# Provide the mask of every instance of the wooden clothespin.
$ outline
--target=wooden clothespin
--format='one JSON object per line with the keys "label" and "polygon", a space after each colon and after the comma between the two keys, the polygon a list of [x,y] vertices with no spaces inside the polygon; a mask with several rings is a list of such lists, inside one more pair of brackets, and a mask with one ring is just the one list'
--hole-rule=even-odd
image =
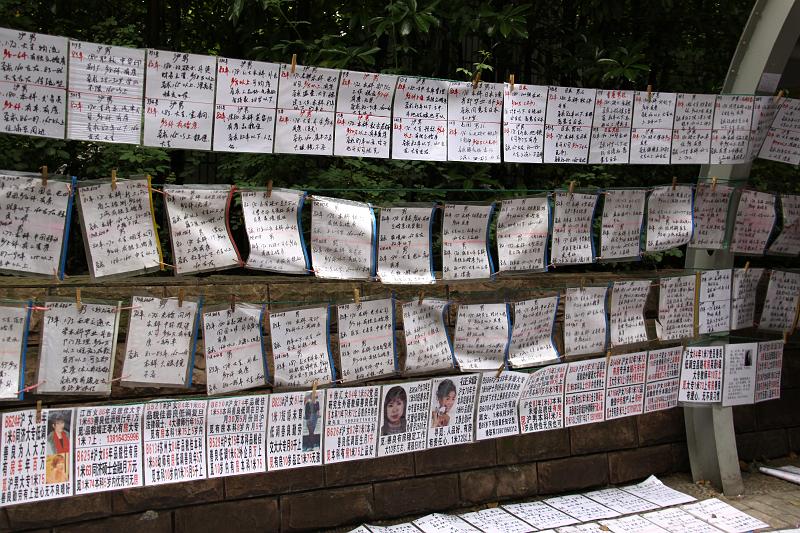
{"label": "wooden clothespin", "polygon": [[515,82],[515,75],[510,73],[509,78],[510,92],[514,92]]}
{"label": "wooden clothespin", "polygon": [[475,75],[472,81],[472,85],[473,91],[477,89],[481,79],[481,74],[479,70]]}
{"label": "wooden clothespin", "polygon": [[747,260],[744,266],[744,274],[745,272],[746,274],[750,267],[750,262],[748,261]]}
{"label": "wooden clothespin", "polygon": [[673,177],[672,184],[672,191],[675,191],[677,186],[677,177]]}
{"label": "wooden clothespin", "polygon": [[713,178],[712,176],[712,180],[711,189],[713,193],[716,189],[718,179],[715,175]]}
{"label": "wooden clothespin", "polygon": [[573,180],[574,181],[570,181],[568,189],[568,193],[571,195],[575,194],[574,193],[575,183],[577,183]]}
{"label": "wooden clothespin", "polygon": [[609,362],[612,355],[612,353],[611,349],[608,349],[606,355],[606,364],[608,365]]}
{"label": "wooden clothespin", "polygon": [[780,90],[776,95],[774,98],[774,103],[776,103],[781,99],[782,99],[785,93],[785,91],[784,90]]}
{"label": "wooden clothespin", "polygon": [[361,302],[360,290],[358,288],[354,288],[353,291],[354,302],[359,305]]}
{"label": "wooden clothespin", "polygon": [[586,277],[584,276],[585,277],[581,277],[580,288],[581,290],[585,290],[586,282]]}
{"label": "wooden clothespin", "polygon": [[295,53],[296,54],[292,54],[291,63],[291,71],[290,69],[291,74],[295,74],[297,65],[297,54]]}
{"label": "wooden clothespin", "polygon": [[501,378],[500,377],[505,368],[505,363],[504,361],[497,370],[495,377],[497,378]]}
{"label": "wooden clothespin", "polygon": [[43,165],[41,168],[41,172],[42,186],[45,187],[47,186],[48,176],[48,169],[47,165]]}
{"label": "wooden clothespin", "polygon": [[182,286],[178,291],[178,308],[182,308],[185,296],[185,290]]}
{"label": "wooden clothespin", "polygon": [[318,379],[314,379],[312,385],[311,400],[316,402],[317,394]]}
{"label": "wooden clothespin", "polygon": [[418,298],[418,304],[421,305],[422,305],[424,297],[424,291],[420,290]]}
{"label": "wooden clothespin", "polygon": [[647,102],[650,103],[652,99],[652,84],[648,84],[647,87]]}
{"label": "wooden clothespin", "polygon": [[112,168],[111,173],[111,187],[112,191],[115,191],[117,186],[117,170]]}
{"label": "wooden clothespin", "polygon": [[236,296],[235,294],[231,294],[230,297],[230,311],[233,312],[235,311],[236,303]]}
{"label": "wooden clothespin", "polygon": [[36,405],[36,420],[37,424],[42,422],[42,402],[41,400],[37,400]]}
{"label": "wooden clothespin", "polygon": [[271,178],[267,183],[267,198],[270,198],[272,193],[273,185],[273,181]]}
{"label": "wooden clothespin", "polygon": [[83,306],[81,298],[81,290],[80,288],[76,288],[76,305],[78,312],[82,311]]}

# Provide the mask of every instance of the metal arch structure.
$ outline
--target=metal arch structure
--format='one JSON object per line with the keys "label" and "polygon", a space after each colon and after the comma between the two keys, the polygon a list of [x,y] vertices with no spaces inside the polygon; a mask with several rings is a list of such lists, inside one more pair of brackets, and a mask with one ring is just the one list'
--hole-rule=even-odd
{"label": "metal arch structure", "polygon": [[[782,75],[800,36],[800,0],[757,0],[752,10],[732,59],[722,90],[722,94],[773,94],[759,88],[763,74]],[[706,480],[722,489],[726,497],[744,493],[734,431],[732,407],[711,406],[683,407],[691,470],[694,481]],[[708,251],[688,248],[685,265],[692,269],[724,269],[734,267],[734,256],[727,250]],[[734,165],[702,165],[698,182],[709,181],[711,176],[740,185],[746,185],[751,169],[751,163]],[[732,221],[728,220],[728,242],[732,233]],[[734,206],[739,201],[733,197]]]}

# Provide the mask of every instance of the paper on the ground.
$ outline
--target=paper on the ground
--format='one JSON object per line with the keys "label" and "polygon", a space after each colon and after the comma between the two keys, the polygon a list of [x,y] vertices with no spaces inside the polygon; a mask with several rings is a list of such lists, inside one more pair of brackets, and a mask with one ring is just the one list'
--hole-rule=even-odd
{"label": "paper on the ground", "polygon": [[781,380],[782,364],[784,344],[782,340],[758,342],[758,354],[754,401],[757,403],[764,401],[780,398],[781,390]]}
{"label": "paper on the ground", "polygon": [[247,152],[272,153],[275,127],[279,71],[280,66],[274,63],[218,57],[217,62],[217,76],[213,147],[214,152]]}
{"label": "paper on the ground", "polygon": [[734,330],[753,327],[754,323],[757,288],[764,271],[762,268],[745,269],[739,268],[733,270],[731,302],[731,322],[730,329]]}
{"label": "paper on the ground", "polygon": [[498,217],[496,234],[498,254],[499,271],[543,271],[547,269],[547,248],[550,220],[550,206],[548,196],[503,200]]}
{"label": "paper on the ground", "polygon": [[71,139],[117,143],[140,144],[144,87],[145,50],[70,40],[68,111],[68,126],[67,137]]}
{"label": "paper on the ground", "polygon": [[314,271],[317,277],[339,279],[370,279],[375,273],[375,258],[374,253],[376,226],[374,213],[371,204],[339,199],[315,196],[312,209],[311,246],[311,254]]}
{"label": "paper on the ground", "polygon": [[664,529],[657,525],[650,522],[638,515],[631,515],[623,517],[609,520],[601,520],[599,523],[613,533],[669,533]]}
{"label": "paper on the ground", "polygon": [[717,249],[724,248],[727,229],[728,214],[733,191],[732,187],[721,185],[711,186],[706,183],[699,183],[696,189],[694,204],[694,231],[688,248]]}
{"label": "paper on the ground", "polygon": [[592,223],[598,195],[577,193],[572,194],[557,192],[555,196],[555,204],[551,248],[551,262],[555,265],[562,265],[592,263],[594,259],[594,246],[592,236]]}
{"label": "paper on the ground", "polygon": [[43,317],[38,375],[38,393],[110,395],[111,391],[111,381],[115,357],[119,314],[118,309],[119,303],[111,305],[83,303],[79,312],[76,302],[50,301],[45,303],[46,310]]}
{"label": "paper on the ground", "polygon": [[641,256],[640,246],[642,225],[645,205],[646,191],[635,189],[610,189],[604,192],[603,212],[601,225],[600,254],[598,258],[605,261],[622,260],[636,260]]}
{"label": "paper on the ground", "polygon": [[739,255],[745,254],[750,255],[762,255],[766,252],[767,242],[776,221],[775,194],[746,190],[742,190],[736,214],[735,223],[730,249],[732,253]]}
{"label": "paper on the ground", "polygon": [[161,261],[158,238],[152,207],[149,179],[145,178],[107,183],[91,184],[78,187],[78,198],[81,215],[81,227],[84,237],[90,271],[93,278],[124,274],[142,274],[159,268]]}
{"label": "paper on the ground", "polygon": [[474,429],[474,413],[480,379],[479,373],[431,379],[431,393],[429,405],[429,411],[428,448],[441,447],[472,442]]}
{"label": "paper on the ground", "polygon": [[550,365],[535,371],[530,374],[521,391],[518,408],[521,434],[564,428],[564,402],[565,378],[568,364],[564,364]]}
{"label": "paper on the ground", "polygon": [[429,78],[399,77],[397,83],[392,116],[392,159],[413,160],[447,161],[447,103],[448,81]]}
{"label": "paper on the ground", "polygon": [[[773,476],[796,484],[800,484],[800,473],[790,466],[776,467],[774,468],[770,467],[760,466],[759,471],[765,474]],[[783,531],[798,531],[796,530],[780,530]]]}
{"label": "paper on the ground", "polygon": [[277,387],[310,387],[316,380],[320,383],[330,383],[334,378],[329,342],[330,309],[326,306],[270,313],[269,318],[270,332],[275,372],[274,380]]}
{"label": "paper on the ground", "polygon": [[424,533],[468,533],[480,531],[469,524],[458,516],[435,513],[419,518],[412,523]]}
{"label": "paper on the ground", "polygon": [[554,336],[555,321],[559,303],[559,295],[517,302],[514,305],[514,320],[508,354],[509,365],[514,368],[518,368],[537,365],[558,360],[559,356],[555,343]]}
{"label": "paper on the ground", "polygon": [[366,386],[360,387],[332,388],[326,392],[324,454],[324,464],[332,464],[376,457],[380,402],[380,386]]}
{"label": "paper on the ground", "polygon": [[620,513],[582,495],[578,494],[569,495],[545,499],[545,503],[573,517],[581,522],[586,522],[599,519],[617,517]]}
{"label": "paper on the ground", "polygon": [[454,337],[454,356],[459,367],[462,371],[471,370],[495,370],[505,363],[508,348],[510,332],[510,312],[508,304],[502,303],[488,304],[459,305]]}
{"label": "paper on the ground", "polygon": [[479,83],[475,89],[472,82],[453,82],[449,84],[448,99],[448,160],[485,163],[499,163],[501,159],[501,136],[503,99],[503,83]]}
{"label": "paper on the ground", "polygon": [[177,148],[201,150],[210,150],[212,146],[212,136],[216,73],[216,57],[210,56],[148,49],[145,89],[145,108],[143,145],[164,148]]}
{"label": "paper on the ground", "polygon": [[485,533],[528,533],[532,531],[532,527],[527,523],[498,507],[493,508],[489,508],[479,511],[462,514],[460,517],[479,529]]}
{"label": "paper on the ground", "polygon": [[548,103],[546,111],[545,128],[544,157],[544,163],[587,163],[588,159],[595,101],[596,89],[550,86],[548,92]]}
{"label": "paper on the ground", "polygon": [[190,366],[196,342],[198,302],[185,300],[181,304],[177,298],[160,299],[153,297],[133,296],[131,304],[130,320],[128,325],[122,376],[122,385],[165,386],[186,386],[192,370]]}
{"label": "paper on the ground", "polygon": [[245,390],[267,385],[265,350],[263,344],[262,329],[264,306],[237,302],[233,308],[228,307],[203,313],[204,344],[205,352],[207,394],[212,395]]}
{"label": "paper on the ground", "polygon": [[186,187],[165,185],[166,205],[176,275],[230,268],[240,265],[240,261],[228,227],[228,218],[231,195],[231,186],[227,185],[204,187]]}
{"label": "paper on the ground", "polygon": [[756,379],[758,352],[758,342],[747,343],[725,344],[725,351],[723,369],[723,386],[722,403],[723,407],[748,404],[753,404],[756,385]]}
{"label": "paper on the ground", "polygon": [[432,226],[435,207],[398,207],[396,208],[381,208],[380,213],[380,223],[378,245],[378,277],[383,284],[431,284],[435,282],[432,255]]}
{"label": "paper on the ground", "polygon": [[769,282],[758,329],[791,332],[794,328],[794,321],[798,306],[798,300],[800,296],[800,273],[775,270],[771,270]]}
{"label": "paper on the ground", "polygon": [[476,431],[476,441],[519,434],[519,426],[517,412],[517,406],[521,391],[529,375],[530,374],[510,371],[503,371],[498,378],[496,371],[483,372],[477,404]]}
{"label": "paper on the ground", "polygon": [[645,394],[645,405],[644,412],[646,413],[669,409],[677,406],[678,401],[679,383],[683,350],[681,346],[649,351],[647,362],[647,380]]}
{"label": "paper on the ground", "polygon": [[503,124],[503,162],[541,163],[543,158],[545,113],[547,101],[548,87],[536,85],[515,84],[512,92],[510,84],[504,84]]}
{"label": "paper on the ground", "polygon": [[695,501],[695,498],[664,485],[659,479],[652,475],[645,480],[637,484],[623,487],[621,489],[633,495],[643,499],[661,507],[666,507]]}
{"label": "paper on the ground", "polygon": [[702,521],[678,507],[675,507],[652,512],[642,515],[646,520],[663,528],[671,532],[713,533],[719,533],[720,530]]}
{"label": "paper on the ground", "polygon": [[644,342],[648,340],[645,319],[645,306],[650,290],[651,282],[647,280],[634,280],[630,281],[614,281],[610,297],[610,313],[609,317],[610,345],[615,346]]}
{"label": "paper on the ground", "polygon": [[513,504],[509,504],[503,505],[503,509],[520,518],[538,530],[567,526],[579,522],[576,519],[548,505],[542,501],[535,501]]}
{"label": "paper on the ground", "polygon": [[325,403],[325,390],[320,389],[316,391],[306,391],[270,394],[267,427],[267,466],[269,471],[323,465],[322,446],[322,434]]}
{"label": "paper on the ground", "polygon": [[605,419],[610,420],[623,417],[643,414],[646,372],[647,368],[647,351],[633,353],[615,355],[608,358],[606,388],[606,410]]}
{"label": "paper on the ground", "polygon": [[63,139],[65,135],[68,39],[61,37],[4,28],[0,28],[0,44],[5,52],[0,60],[0,95],[4,102],[3,111],[0,115],[0,132]]}
{"label": "paper on the ground", "polygon": [[244,267],[253,269],[289,273],[304,274],[308,272],[310,266],[302,234],[302,227],[300,217],[305,198],[305,192],[289,189],[273,188],[271,193],[261,190],[240,191],[244,224],[249,245],[249,254]]}
{"label": "paper on the ground", "polygon": [[452,204],[445,204],[444,209],[442,237],[442,279],[447,280],[480,279],[490,278],[494,271],[490,251],[489,226],[494,209],[494,204],[484,205]]}
{"label": "paper on the ground", "polygon": [[766,137],[758,155],[759,158],[787,163],[795,165],[800,164],[800,99],[783,98],[780,103],[771,126],[767,132]]}
{"label": "paper on the ground", "polygon": [[338,156],[389,158],[390,147],[392,100],[394,96],[397,77],[392,75],[357,72],[345,70],[341,72],[337,97],[334,154]]}
{"label": "paper on the ground", "polygon": [[589,160],[589,164],[628,164],[629,154],[633,104],[633,91],[611,90],[599,90],[597,94],[594,111]]}
{"label": "paper on the ground", "polygon": [[277,119],[275,131],[274,153],[281,153],[323,155],[332,155],[334,146],[334,118],[340,70],[305,66],[293,66],[281,63],[277,103]]}
{"label": "paper on the ground", "polygon": [[636,91],[634,97],[633,126],[631,135],[630,164],[669,164],[671,154],[673,123],[675,112],[677,95],[673,93]]}
{"label": "paper on the ground", "polygon": [[208,478],[266,472],[266,435],[268,395],[250,395],[239,397],[209,399],[208,406],[206,432],[208,456]]}
{"label": "paper on the ground", "polygon": [[17,175],[3,172],[0,176],[0,210],[3,214],[3,224],[0,230],[0,270],[43,275],[51,277],[57,274],[60,270],[65,241],[65,233],[71,195],[71,183],[49,179],[45,188],[40,177]]}
{"label": "paper on the ground", "polygon": [[782,229],[780,233],[769,247],[768,253],[773,254],[788,255],[795,256],[800,254],[800,195],[793,195],[781,194],[780,197],[782,217]]}
{"label": "paper on the ground", "polygon": [[341,364],[341,380],[346,381],[356,381],[389,375],[397,371],[397,352],[394,335],[395,325],[395,298],[375,300],[366,300],[359,303],[341,305],[337,306],[340,360]]}
{"label": "paper on the ground", "polygon": [[406,359],[404,371],[412,373],[420,373],[453,368],[454,364],[452,346],[444,321],[445,314],[449,306],[448,301],[433,299],[425,299],[421,302],[416,299],[403,304],[403,320],[406,349]]}
{"label": "paper on the ground", "polygon": [[681,506],[684,510],[706,522],[728,533],[742,533],[770,527],[769,525],[716,498],[712,498]]}
{"label": "paper on the ground", "polygon": [[383,526],[367,525],[365,528],[364,533],[418,533],[421,531],[411,523],[406,523],[402,524],[398,524],[389,526]]}
{"label": "paper on the ground", "polygon": [[605,411],[606,360],[602,358],[569,363],[567,370],[565,382],[564,413],[564,426],[568,427],[604,421]]}
{"label": "paper on the ground", "polygon": [[14,400],[21,399],[20,391],[24,386],[24,364],[23,357],[26,351],[27,331],[29,327],[30,312],[27,308],[29,304],[17,305],[0,305],[0,399],[7,400]]}
{"label": "paper on the ground", "polygon": [[692,187],[687,185],[673,186],[655,187],[648,198],[647,213],[647,229],[645,250],[649,252],[664,251],[686,244],[690,241],[693,231],[693,194]]}
{"label": "paper on the ground", "polygon": [[680,377],[679,402],[694,403],[713,403],[720,402],[722,398],[724,346],[709,346],[705,347],[687,347],[684,351]]}
{"label": "paper on the ground", "polygon": [[75,495],[95,493],[143,486],[142,416],[143,404],[135,405],[78,407],[77,412],[77,421],[75,433]]}
{"label": "paper on the ground", "polygon": [[565,355],[579,355],[595,353],[605,351],[607,340],[607,330],[606,303],[608,287],[566,288],[564,320],[564,337]]}
{"label": "paper on the ground", "polygon": [[660,278],[659,303],[658,319],[656,323],[656,329],[658,340],[678,340],[693,336],[696,279],[694,275]]}
{"label": "paper on the ground", "polygon": [[584,493],[583,495],[623,515],[648,511],[659,508],[659,505],[648,501],[615,487],[613,487]]}
{"label": "paper on the ground", "polygon": [[673,126],[671,156],[671,164],[705,164],[709,162],[715,100],[715,95],[677,93],[676,106]]}
{"label": "paper on the ground", "polygon": [[206,478],[206,463],[205,432],[207,400],[153,401],[145,404],[143,433],[145,486],[151,486]]}
{"label": "paper on the ground", "polygon": [[427,443],[427,429],[430,417],[429,408],[431,384],[429,380],[422,381],[406,382],[382,386],[381,406],[380,411],[380,425],[378,443],[378,457],[381,457],[424,450]]}
{"label": "paper on the ground", "polygon": [[714,129],[712,133],[711,154],[710,164],[734,164],[747,162],[750,148],[754,98],[752,95],[722,95],[717,95],[714,118]]}
{"label": "paper on the ground", "polygon": [[730,327],[732,285],[732,272],[730,268],[720,270],[709,270],[701,272],[698,314],[698,331],[700,335],[711,333],[728,331]]}

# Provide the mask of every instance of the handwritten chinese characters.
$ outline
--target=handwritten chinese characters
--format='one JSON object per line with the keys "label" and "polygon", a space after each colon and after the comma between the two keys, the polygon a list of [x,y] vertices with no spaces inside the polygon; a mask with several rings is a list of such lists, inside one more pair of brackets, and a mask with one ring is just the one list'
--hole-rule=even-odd
{"label": "handwritten chinese characters", "polygon": [[339,70],[304,66],[293,67],[282,63],[280,73],[280,81],[277,106],[277,119],[274,148],[275,153],[293,153],[323,155],[332,155],[334,146],[334,111],[336,104],[337,87],[339,82]]}
{"label": "handwritten chinese characters", "polygon": [[268,470],[273,471],[310,466],[323,465],[322,448],[322,433],[325,408],[325,390],[300,392],[274,393],[269,396],[269,404],[267,430],[267,447]]}
{"label": "handwritten chinese characters", "polygon": [[544,147],[544,129],[548,87],[544,86],[521,84],[515,84],[512,92],[510,84],[505,84],[503,96],[503,161],[508,162],[531,163],[542,163]]}
{"label": "handwritten chinese characters", "polygon": [[731,245],[731,252],[737,254],[761,255],[765,252],[768,240],[776,220],[775,199],[775,194],[744,190],[741,194],[736,215],[734,230]]}
{"label": "handwritten chinese characters", "polygon": [[9,400],[19,399],[24,380],[23,369],[23,359],[26,349],[26,342],[27,330],[29,326],[30,312],[25,306],[15,306],[7,304],[0,306],[0,399]]}
{"label": "handwritten chinese characters", "polygon": [[414,300],[403,304],[403,319],[406,350],[405,371],[413,373],[427,372],[452,368],[454,364],[451,344],[444,321],[444,317],[449,304],[445,300],[425,299],[421,301]]}
{"label": "handwritten chinese characters", "polygon": [[693,336],[694,318],[694,306],[696,279],[693,275],[662,278],[660,280],[659,303],[658,319],[656,323],[656,330],[659,340],[677,340]]}
{"label": "handwritten chinese characters", "polygon": [[694,202],[694,231],[688,247],[692,248],[715,249],[720,249],[724,247],[727,228],[728,213],[733,191],[732,187],[721,185],[710,185],[702,183],[697,186]]}
{"label": "handwritten chinese characters", "polygon": [[203,400],[189,400],[187,401],[159,401],[145,404],[143,433],[145,485],[152,486],[206,478],[206,462],[205,433],[207,402]]}
{"label": "handwritten chinese characters", "polygon": [[339,352],[340,352],[342,381],[358,381],[393,374],[396,370],[396,351],[394,335],[394,298],[388,298],[338,306]]}
{"label": "handwritten chinese characters", "polygon": [[311,254],[315,273],[318,277],[340,279],[370,279],[375,273],[375,259],[374,255],[375,235],[375,218],[373,210],[369,204],[344,200],[315,196],[312,211]]}
{"label": "handwritten chinese characters", "polygon": [[773,254],[796,256],[800,253],[800,195],[792,195],[780,194],[782,218],[782,228],[781,232],[769,247],[768,253]]}
{"label": "handwritten chinese characters", "polygon": [[710,146],[715,102],[715,95],[677,93],[672,135],[671,164],[704,164],[709,162],[711,150]]}
{"label": "handwritten chinese characters", "polygon": [[598,197],[594,194],[568,193],[555,193],[555,208],[551,247],[552,261],[553,265],[562,265],[591,263],[594,259],[594,247],[591,233],[592,221]]}
{"label": "handwritten chinese characters", "polygon": [[275,386],[293,387],[310,386],[316,381],[320,383],[329,383],[333,378],[333,371],[330,354],[328,327],[329,319],[329,309],[324,307],[269,313],[271,338],[275,371]]}
{"label": "handwritten chinese characters", "polygon": [[630,281],[616,281],[613,285],[610,301],[610,346],[617,346],[644,342],[648,340],[645,321],[645,306],[650,290],[650,280],[634,280]]}
{"label": "handwritten chinese characters", "polygon": [[687,347],[684,352],[680,376],[679,402],[691,403],[715,403],[720,401],[722,396],[724,346],[710,346],[706,347]]}
{"label": "handwritten chinese characters", "polygon": [[589,164],[605,164],[628,163],[631,129],[633,98],[633,91],[609,90],[600,90],[597,94],[595,105],[589,159]]}
{"label": "handwritten chinese characters", "polygon": [[766,137],[760,150],[758,157],[765,159],[796,165],[800,164],[800,100],[784,98],[780,103],[771,126],[767,132]]}
{"label": "handwritten chinese characters", "polygon": [[756,268],[751,269],[733,269],[731,303],[731,320],[730,329],[734,330],[753,327],[754,323],[757,288],[765,269]]}
{"label": "handwritten chinese characters", "polygon": [[393,75],[342,71],[339,82],[336,111],[334,155],[347,156],[389,158],[390,146],[392,100],[394,95],[397,78]]}
{"label": "handwritten chinese characters", "polygon": [[559,356],[553,337],[555,322],[559,301],[559,296],[552,296],[543,298],[528,300],[515,303],[514,308],[514,323],[508,353],[508,364],[514,368],[532,366],[558,360]]}
{"label": "handwritten chinese characters", "polygon": [[505,362],[509,339],[510,329],[510,322],[508,304],[501,303],[497,304],[489,304],[459,305],[454,338],[454,352],[457,363],[462,371],[473,370],[485,370],[496,369]]}
{"label": "handwritten chinese characters", "polygon": [[584,288],[567,288],[566,293],[566,299],[564,317],[564,342],[566,355],[580,355],[600,352],[605,350],[607,337],[606,305],[607,287],[586,287]]}
{"label": "handwritten chinese characters", "polygon": [[503,200],[498,218],[496,235],[498,252],[499,271],[545,271],[547,267],[547,246],[549,233],[550,213],[549,201],[547,197],[537,197]]}
{"label": "handwritten chinese characters", "polygon": [[397,84],[393,110],[392,159],[443,161],[447,160],[447,103],[448,81],[426,78],[399,77]]}
{"label": "handwritten chinese characters", "polygon": [[596,89],[565,87],[549,87],[546,114],[544,152],[544,163],[588,163],[589,149],[595,103]]}
{"label": "handwritten chinese characters", "polygon": [[544,431],[563,428],[564,423],[564,402],[565,378],[568,364],[563,363],[544,367],[530,374],[521,391],[519,401],[519,411],[520,433],[526,433]]}
{"label": "handwritten chinese characters", "polygon": [[698,316],[698,334],[704,334],[728,331],[730,328],[732,272],[729,268],[722,270],[711,270],[702,272],[700,278]]}
{"label": "handwritten chinese characters", "polygon": [[383,208],[380,212],[380,234],[378,242],[378,276],[383,284],[430,284],[435,282],[432,261],[432,220],[435,208],[421,207],[399,207],[395,208]]}
{"label": "handwritten chinese characters", "polygon": [[324,458],[325,465],[363,459],[370,459],[376,457],[380,394],[380,386],[368,386],[364,387],[336,388],[328,390],[326,396]]}
{"label": "handwritten chinese characters", "polygon": [[710,164],[734,164],[747,162],[749,153],[749,145],[751,137],[751,123],[753,116],[753,96],[747,95],[717,95],[716,99],[711,148]]}
{"label": "handwritten chinese characters", "polygon": [[567,370],[565,384],[565,427],[604,421],[605,406],[606,359],[592,359],[590,360],[569,363]]}
{"label": "handwritten chinese characters", "polygon": [[442,277],[446,280],[455,280],[489,278],[493,275],[493,271],[489,249],[489,224],[495,204],[485,205],[447,204],[444,208],[442,239],[443,246],[442,255]]}
{"label": "handwritten chinese characters", "polygon": [[266,472],[266,434],[268,395],[255,395],[241,397],[210,399],[208,405],[206,432],[208,459],[208,477],[212,478],[262,472]]}
{"label": "handwritten chinese characters", "polygon": [[644,214],[646,191],[633,189],[605,190],[604,198],[600,245],[601,250],[599,259],[606,261],[613,261],[627,259],[638,259],[640,255],[640,247],[642,223]]}
{"label": "handwritten chinese characters", "polygon": [[633,127],[631,135],[630,164],[670,164],[673,122],[677,97],[675,93],[669,93],[636,91],[634,97]]}
{"label": "handwritten chinese characters", "polygon": [[481,374],[466,374],[458,376],[431,379],[431,392],[428,437],[428,448],[441,447],[472,442],[474,427],[474,412]]}
{"label": "handwritten chinese characters", "polygon": [[772,270],[759,324],[759,329],[791,332],[794,328],[794,322],[800,298],[800,273]]}
{"label": "handwritten chinese characters", "polygon": [[693,231],[693,194],[691,186],[682,185],[674,187],[670,186],[656,187],[649,196],[647,210],[647,221],[646,248],[647,252],[663,251],[686,244],[690,241]]}
{"label": "handwritten chinese characters", "polygon": [[472,82],[450,82],[448,93],[448,160],[490,163],[500,163],[501,145],[500,139],[503,101],[503,84],[481,83],[474,89]]}

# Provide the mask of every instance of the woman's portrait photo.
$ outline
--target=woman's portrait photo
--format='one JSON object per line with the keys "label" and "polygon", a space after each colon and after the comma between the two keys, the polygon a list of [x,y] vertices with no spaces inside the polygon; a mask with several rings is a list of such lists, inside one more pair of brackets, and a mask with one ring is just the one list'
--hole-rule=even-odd
{"label": "woman's portrait photo", "polygon": [[63,483],[69,481],[70,463],[70,432],[72,411],[54,411],[49,413],[47,420],[46,455],[46,471],[45,480],[46,484]]}
{"label": "woman's portrait photo", "polygon": [[388,391],[385,396],[383,404],[383,423],[381,427],[381,436],[405,433],[407,429],[406,411],[407,405],[407,394],[405,390],[402,386],[393,386]]}
{"label": "woman's portrait photo", "polygon": [[431,427],[433,428],[449,426],[450,421],[450,412],[456,400],[457,391],[455,385],[451,379],[445,379],[439,383],[436,392],[436,397],[433,403],[431,415]]}
{"label": "woman's portrait photo", "polygon": [[302,445],[302,451],[312,451],[320,448],[321,442],[320,436],[321,416],[319,396],[310,392],[305,395],[304,399]]}

